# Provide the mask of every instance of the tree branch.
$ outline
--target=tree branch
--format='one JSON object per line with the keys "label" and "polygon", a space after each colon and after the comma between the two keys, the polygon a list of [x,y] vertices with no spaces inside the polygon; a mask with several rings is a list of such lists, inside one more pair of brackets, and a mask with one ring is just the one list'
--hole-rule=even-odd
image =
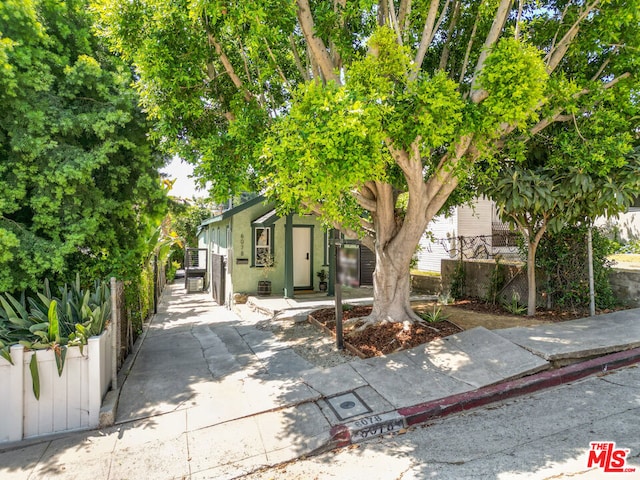
{"label": "tree branch", "polygon": [[377,200],[377,207],[376,212],[372,214],[376,228],[377,236],[377,242],[384,248],[395,236],[397,232],[397,227],[395,215],[395,197],[392,186],[387,183],[376,181],[376,188],[378,192]]}
{"label": "tree branch", "polygon": [[455,189],[458,183],[456,176],[456,170],[461,160],[469,151],[472,145],[473,136],[471,134],[461,137],[455,146],[453,159],[447,153],[440,161],[433,175],[430,176],[425,185],[426,189],[425,197],[427,204],[424,214],[427,220],[431,220],[443,206],[449,196]]}
{"label": "tree branch", "polygon": [[314,79],[317,81],[322,79],[322,75],[319,67],[317,64],[309,46],[308,44],[307,47],[307,58],[308,58],[311,65],[311,71]]}
{"label": "tree branch", "polygon": [[[619,82],[624,79],[632,77],[630,72],[626,72],[606,83],[603,87],[605,89],[611,88],[617,84]],[[589,91],[585,91],[586,94]]]}
{"label": "tree branch", "polygon": [[370,250],[375,253],[375,238],[370,234],[368,234],[361,238],[360,239],[361,244],[365,246]]}
{"label": "tree branch", "polygon": [[363,188],[369,191],[370,193],[370,198],[375,199],[377,196],[377,189],[375,183],[372,181],[368,181],[364,184]]}
{"label": "tree branch", "polygon": [[[408,180],[416,178],[416,166],[418,171],[420,180],[422,177],[421,164],[418,157],[418,162],[411,158],[410,157],[408,152],[404,150],[395,148],[392,138],[386,138],[385,142],[389,151],[397,164],[403,172],[405,176]],[[420,141],[420,136],[412,143],[412,145]]]}
{"label": "tree branch", "polygon": [[591,79],[591,81],[595,81],[598,79],[605,69],[610,62],[610,57],[607,57],[601,66],[596,73]]}
{"label": "tree branch", "polygon": [[550,51],[554,50],[556,44],[557,38],[560,32],[560,27],[561,27],[563,23],[567,13],[572,4],[571,2],[567,2],[567,3],[563,11],[559,21],[558,23],[558,27],[553,37],[550,47]]}
{"label": "tree branch", "polygon": [[507,218],[511,218],[512,220],[516,225],[516,227],[522,234],[526,236],[527,235],[527,231],[526,229],[517,217],[513,215],[507,215]]}
{"label": "tree branch", "polygon": [[315,35],[315,28],[308,0],[297,0],[298,9],[297,10],[297,16],[304,35],[313,57],[321,72],[323,77],[327,81],[333,81],[340,85],[340,77],[335,74],[333,65],[323,41]]}
{"label": "tree branch", "polygon": [[251,75],[249,70],[248,61],[244,47],[241,39],[239,39],[240,47],[240,53],[243,60],[245,71],[245,73],[250,84],[252,83],[252,80]]}
{"label": "tree branch", "polygon": [[377,204],[375,200],[368,197],[361,192],[357,190],[352,190],[351,193],[361,207],[373,213],[377,210]]}
{"label": "tree branch", "polygon": [[547,72],[549,73],[553,72],[565,55],[571,43],[577,34],[579,29],[580,24],[598,4],[601,0],[594,0],[594,2],[583,11],[576,21],[565,34],[559,43],[552,48],[545,57],[544,61],[547,63]]}
{"label": "tree branch", "polygon": [[293,34],[291,34],[289,38],[294,59],[297,68],[300,74],[305,82],[310,80],[309,72],[303,65],[297,48]]}
{"label": "tree branch", "polygon": [[[569,121],[573,119],[573,115],[562,115],[562,110],[557,110],[554,114],[549,117],[543,119],[530,129],[529,133],[532,136],[538,133],[551,124],[551,123]],[[617,77],[603,85],[602,89],[608,89],[613,87],[622,80],[631,77],[630,71],[625,73]],[[574,99],[576,99],[591,92],[589,89],[584,89],[572,95]]]}
{"label": "tree branch", "polygon": [[379,0],[378,3],[377,21],[379,26],[383,26],[384,25],[386,21],[388,8],[387,7],[387,1],[385,0]]}
{"label": "tree branch", "polygon": [[[360,233],[337,222],[329,219],[328,222],[333,228],[339,230],[347,236],[355,239],[360,238],[361,243],[373,250],[375,241],[369,232],[362,238]],[[324,217],[322,209],[318,204],[308,204],[306,203],[302,206],[319,217]],[[368,232],[371,231],[371,223],[361,218],[360,224]]]}
{"label": "tree branch", "polygon": [[400,29],[396,15],[393,0],[388,0],[389,18],[392,26],[396,34],[398,43],[399,45],[403,45],[403,41]]}
{"label": "tree branch", "polygon": [[534,237],[533,242],[530,244],[534,246],[535,249],[539,243],[542,237],[546,231],[548,226],[549,214],[544,214],[542,219],[542,223],[539,228]]}
{"label": "tree branch", "polygon": [[363,218],[361,218],[359,223],[363,229],[369,233],[371,232],[375,232],[375,226],[370,222]]}
{"label": "tree branch", "polygon": [[523,0],[518,0],[518,8],[516,20],[515,25],[515,30],[514,35],[516,40],[519,40],[520,34],[520,24],[522,15],[523,7]]}
{"label": "tree branch", "polygon": [[428,47],[432,40],[433,30],[437,15],[439,4],[439,0],[431,0],[429,9],[423,30],[421,40],[414,60],[415,66],[410,78],[411,82],[416,79],[420,70]]}
{"label": "tree branch", "polygon": [[242,81],[238,75],[236,74],[232,64],[226,55],[223,51],[221,46],[212,34],[208,32],[207,35],[209,43],[213,46],[219,58],[231,80],[238,90],[242,91],[246,100],[248,101],[252,99],[252,94],[245,88]]}
{"label": "tree branch", "polygon": [[277,61],[272,51],[266,38],[262,37],[264,42],[271,59],[280,76],[282,80],[284,85],[290,90],[291,90],[291,86],[289,82]]}
{"label": "tree branch", "polygon": [[477,80],[487,58],[491,50],[498,40],[507,19],[509,13],[512,0],[501,0],[497,10],[490,30],[486,38],[475,68],[471,89],[471,100],[477,104],[487,98],[488,94],[484,89],[478,89]]}
{"label": "tree branch", "polygon": [[[334,42],[330,39],[329,45],[331,53],[331,59],[335,70],[336,69],[342,69],[342,59],[337,47]],[[334,0],[334,11],[339,18],[339,22],[338,22],[340,29],[344,29],[344,15],[343,13],[346,6],[346,0]]]}
{"label": "tree branch", "polygon": [[453,37],[453,32],[457,24],[459,17],[461,2],[460,0],[456,0],[454,6],[453,12],[449,26],[447,30],[447,37],[443,47],[440,59],[438,68],[441,70],[446,71],[451,49],[451,45]]}
{"label": "tree branch", "polygon": [[480,9],[478,9],[467,47],[465,53],[461,71],[459,79],[459,83],[462,84],[465,74],[466,76],[467,66],[472,48],[474,42],[477,29],[479,23],[480,15]]}
{"label": "tree branch", "polygon": [[406,32],[408,30],[411,12],[412,0],[401,0],[399,8],[398,19],[398,23],[402,32]]}

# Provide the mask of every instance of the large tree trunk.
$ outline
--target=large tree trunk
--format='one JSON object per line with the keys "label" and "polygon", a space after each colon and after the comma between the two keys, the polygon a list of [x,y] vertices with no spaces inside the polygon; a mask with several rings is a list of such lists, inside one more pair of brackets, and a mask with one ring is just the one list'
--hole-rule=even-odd
{"label": "large tree trunk", "polygon": [[406,245],[405,249],[386,249],[376,246],[375,252],[376,256],[376,268],[374,274],[374,298],[372,314],[366,319],[372,323],[415,321],[420,319],[413,311],[410,304],[410,259],[416,245]]}
{"label": "large tree trunk", "polygon": [[408,322],[413,323],[422,319],[410,308],[410,263],[417,246],[429,222],[439,211],[457,185],[457,179],[451,173],[468,148],[472,137],[466,136],[456,147],[455,157],[445,166],[445,161],[440,165],[436,173],[425,183],[423,177],[424,173],[419,150],[419,139],[415,141],[409,151],[396,148],[390,139],[387,143],[390,152],[403,172],[408,185],[409,199],[404,216],[395,210],[397,197],[392,186],[383,182],[369,182],[360,193],[359,198],[363,207],[371,212],[375,234],[375,242],[373,246],[376,256],[376,269],[374,273],[374,301],[372,313],[366,320],[365,325],[387,322]]}
{"label": "large tree trunk", "polygon": [[[375,242],[372,246],[376,257],[376,267],[374,273],[374,300],[372,313],[367,317],[363,326],[387,322],[413,322],[421,319],[411,310],[410,299],[410,261],[429,221],[424,214],[424,208],[418,199],[410,202],[403,218],[395,209],[397,197],[391,185],[383,182],[376,182],[366,187],[375,199],[375,207],[372,213],[373,224],[375,228]],[[416,168],[420,165],[416,161]]]}

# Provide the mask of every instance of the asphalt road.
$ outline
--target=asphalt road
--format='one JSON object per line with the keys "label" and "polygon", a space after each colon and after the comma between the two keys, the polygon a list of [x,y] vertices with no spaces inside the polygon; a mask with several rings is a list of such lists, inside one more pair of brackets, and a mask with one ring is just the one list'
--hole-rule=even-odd
{"label": "asphalt road", "polygon": [[[588,378],[577,382],[442,419],[399,435],[387,437],[272,468],[243,478],[254,480],[275,479],[363,479],[367,480],[416,479],[626,479],[640,480],[640,366],[634,366]],[[606,455],[600,455],[604,445],[595,446],[592,465],[588,466],[592,441],[602,444],[615,442],[612,459],[608,464],[609,469],[635,470],[635,472],[606,472]]]}

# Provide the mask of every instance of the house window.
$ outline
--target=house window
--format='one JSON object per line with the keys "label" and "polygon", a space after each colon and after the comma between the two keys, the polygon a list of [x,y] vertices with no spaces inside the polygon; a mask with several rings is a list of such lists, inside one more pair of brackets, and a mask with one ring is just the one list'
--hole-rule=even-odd
{"label": "house window", "polygon": [[272,253],[272,248],[273,244],[272,239],[272,229],[268,227],[256,227],[254,230],[254,264],[257,266],[263,266],[265,262],[265,256]]}

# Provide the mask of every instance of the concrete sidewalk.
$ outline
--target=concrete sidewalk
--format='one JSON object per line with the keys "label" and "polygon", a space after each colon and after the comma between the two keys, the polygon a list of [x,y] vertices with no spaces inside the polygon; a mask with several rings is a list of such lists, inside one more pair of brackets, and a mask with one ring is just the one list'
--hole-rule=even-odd
{"label": "concrete sidewalk", "polygon": [[[234,478],[263,467],[395,431],[440,416],[572,380],[588,374],[640,361],[640,310],[630,310],[565,323],[493,331],[477,328],[387,357],[351,361],[328,369],[315,368],[269,331],[259,328],[264,315],[243,313],[242,317],[213,303],[207,294],[186,294],[179,284],[167,286],[158,312],[147,329],[132,366],[124,370],[114,427],[30,441],[0,452],[0,478],[23,479],[92,477],[100,479],[209,479]],[[304,320],[304,311],[332,304],[332,299],[310,296],[297,299],[250,299],[261,311],[281,317],[295,315]],[[551,368],[576,361],[581,361],[567,367]]]}

